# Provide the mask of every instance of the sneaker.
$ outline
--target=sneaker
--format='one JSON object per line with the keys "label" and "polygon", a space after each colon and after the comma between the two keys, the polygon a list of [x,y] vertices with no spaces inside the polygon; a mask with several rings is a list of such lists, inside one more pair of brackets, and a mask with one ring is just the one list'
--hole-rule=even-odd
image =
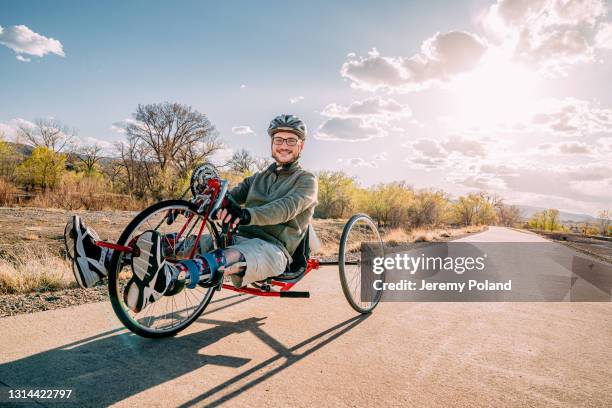
{"label": "sneaker", "polygon": [[135,246],[139,251],[139,256],[132,256],[131,260],[133,276],[126,286],[124,294],[124,302],[133,312],[138,313],[152,303],[160,299],[167,292],[171,290],[179,274],[179,270],[169,263],[165,261],[162,251],[162,245],[163,237],[157,231],[146,231],[138,237]]}
{"label": "sneaker", "polygon": [[74,249],[72,254],[68,253],[73,258],[73,271],[77,282],[80,287],[86,288],[90,288],[107,276],[107,271],[105,263],[107,257],[108,249],[99,247],[95,244],[99,239],[97,233],[86,226],[80,217],[75,215],[68,223],[65,230],[65,239],[67,248],[71,247]]}

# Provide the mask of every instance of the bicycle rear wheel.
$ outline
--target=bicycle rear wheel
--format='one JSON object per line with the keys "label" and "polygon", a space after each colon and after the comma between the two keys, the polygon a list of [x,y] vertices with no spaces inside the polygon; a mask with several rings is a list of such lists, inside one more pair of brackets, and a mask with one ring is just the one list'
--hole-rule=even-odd
{"label": "bicycle rear wheel", "polygon": [[[363,314],[370,313],[378,304],[382,296],[382,290],[375,290],[370,281],[369,276],[367,281],[362,282],[362,273],[361,269],[362,243],[368,243],[366,257],[384,257],[384,245],[374,221],[368,216],[364,214],[357,214],[352,216],[345,225],[341,238],[339,252],[339,273],[343,292],[348,302],[354,310]],[[384,281],[384,272],[375,278]]]}
{"label": "bicycle rear wheel", "polygon": [[[138,313],[133,312],[124,302],[124,292],[127,283],[133,274],[129,259],[130,253],[115,251],[109,269],[109,291],[111,303],[116,314],[123,324],[134,333],[145,337],[156,338],[171,336],[186,328],[201,315],[213,296],[215,289],[197,286],[193,289],[186,288],[171,296],[164,296]],[[210,235],[209,243],[212,248],[217,248],[222,244],[214,224],[210,221],[203,226],[204,218],[196,213],[197,207],[188,201],[180,200],[167,200],[155,204],[143,211],[134,218],[122,233],[117,244],[131,247],[138,236],[147,230],[154,230],[166,237],[165,243],[168,256],[175,259],[190,258],[198,234],[202,228],[201,240],[205,239],[206,233]]]}

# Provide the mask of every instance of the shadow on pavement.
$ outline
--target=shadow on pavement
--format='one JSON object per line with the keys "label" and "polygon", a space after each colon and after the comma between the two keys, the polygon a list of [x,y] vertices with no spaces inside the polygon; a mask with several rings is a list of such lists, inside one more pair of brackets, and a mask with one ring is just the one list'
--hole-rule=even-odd
{"label": "shadow on pavement", "polygon": [[[199,321],[214,326],[207,329],[178,337],[155,340],[142,338],[122,329],[113,330],[18,360],[0,365],[0,379],[4,387],[12,389],[74,389],[74,399],[64,400],[63,404],[71,406],[106,406],[126,399],[133,395],[169,381],[207,365],[229,367],[237,369],[248,363],[250,359],[227,355],[203,355],[200,350],[223,339],[229,335],[250,332],[277,352],[275,356],[207,391],[183,406],[188,406],[212,397],[217,397],[211,404],[217,404],[231,399],[314,352],[348,331],[365,319],[359,315],[327,329],[290,348],[286,348],[262,329],[264,318],[253,317],[234,322],[216,320],[200,317]],[[61,400],[29,400],[39,406],[62,405]],[[248,300],[250,297],[225,304],[206,312],[203,316]],[[283,364],[265,373],[257,373],[263,368],[280,360],[285,359]],[[248,381],[228,393],[221,393],[225,388],[242,381]],[[1,400],[0,405],[4,405],[8,400]],[[25,406],[22,402],[15,406]]]}

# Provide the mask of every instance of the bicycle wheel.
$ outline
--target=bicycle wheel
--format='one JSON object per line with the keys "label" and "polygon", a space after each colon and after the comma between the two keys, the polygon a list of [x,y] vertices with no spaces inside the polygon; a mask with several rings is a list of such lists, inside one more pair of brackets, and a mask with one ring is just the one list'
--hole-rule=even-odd
{"label": "bicycle wheel", "polygon": [[[215,288],[205,288],[198,285],[193,289],[186,288],[171,296],[164,296],[138,313],[133,312],[124,302],[124,291],[127,283],[133,274],[127,252],[115,251],[112,257],[108,279],[110,299],[114,310],[121,322],[134,333],[145,337],[156,338],[172,336],[189,326],[204,310],[213,296]],[[134,218],[122,233],[117,243],[128,247],[141,234],[147,230],[154,230],[168,238],[166,250],[171,258],[190,258],[195,239],[204,221],[203,217],[196,214],[197,207],[188,201],[180,200],[167,200],[155,204],[143,211]],[[215,225],[209,221],[203,228],[201,239],[205,239],[205,234],[210,234],[213,249],[219,247],[221,242]],[[181,237],[177,240],[173,239],[177,236]]]}
{"label": "bicycle wheel", "polygon": [[[364,214],[357,214],[352,216],[345,225],[341,238],[339,252],[339,273],[343,292],[348,302],[354,310],[363,314],[370,313],[378,304],[382,295],[382,290],[375,290],[369,281],[362,286],[361,259],[361,243],[368,243],[367,250],[367,257],[384,257],[384,246],[376,225],[370,217]],[[384,281],[384,272],[375,278]]]}

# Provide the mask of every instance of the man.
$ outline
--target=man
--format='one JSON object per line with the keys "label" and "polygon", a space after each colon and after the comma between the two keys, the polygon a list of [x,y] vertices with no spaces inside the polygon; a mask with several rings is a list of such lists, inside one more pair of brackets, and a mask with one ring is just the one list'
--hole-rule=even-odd
{"label": "man", "polygon": [[[266,169],[246,178],[229,192],[229,198],[215,216],[224,223],[238,228],[235,244],[225,249],[211,252],[203,251],[193,259],[182,260],[175,264],[164,262],[161,234],[148,230],[137,238],[136,245],[141,249],[140,256],[132,260],[133,276],[126,286],[124,300],[133,311],[138,312],[167,293],[171,293],[179,277],[185,277],[191,286],[199,282],[216,283],[222,275],[218,269],[240,262],[246,262],[246,269],[229,268],[232,282],[238,287],[281,274],[292,260],[291,256],[305,235],[312,218],[317,201],[317,179],[313,174],[302,169],[298,162],[305,143],[307,130],[303,121],[294,115],[282,114],[271,120],[268,130],[271,141],[271,152],[275,162]],[[66,239],[69,247],[74,244],[75,277],[81,287],[90,287],[107,275],[106,267],[110,258],[110,250],[94,246],[98,238],[95,231],[85,226],[77,215],[68,223]]]}

